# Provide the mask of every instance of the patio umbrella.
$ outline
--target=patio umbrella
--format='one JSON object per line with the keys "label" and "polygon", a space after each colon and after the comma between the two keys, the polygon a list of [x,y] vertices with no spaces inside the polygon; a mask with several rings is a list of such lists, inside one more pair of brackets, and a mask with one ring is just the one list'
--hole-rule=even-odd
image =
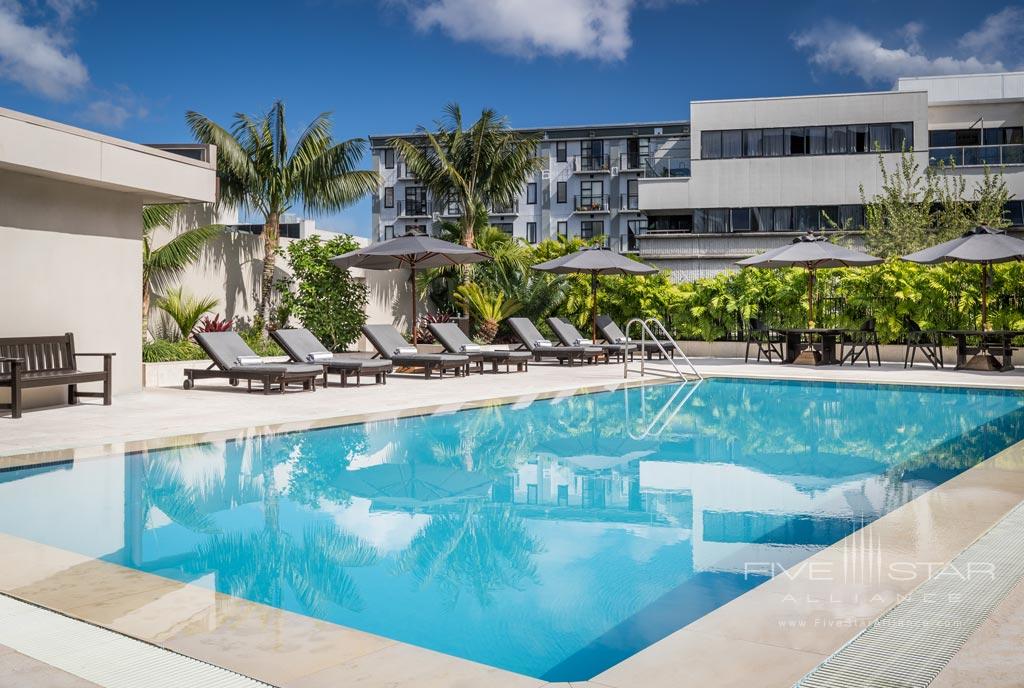
{"label": "patio umbrella", "polygon": [[354,495],[370,499],[380,505],[418,507],[468,499],[481,499],[487,496],[493,480],[485,475],[455,468],[426,464],[382,464],[351,471],[344,471],[336,478],[334,485]]}
{"label": "patio umbrella", "polygon": [[378,270],[386,270],[407,268],[411,271],[412,287],[412,343],[417,344],[416,279],[416,270],[482,262],[491,258],[483,251],[423,235],[407,234],[389,240],[364,247],[333,258],[331,262],[338,267],[344,269],[351,267]]}
{"label": "patio umbrella", "polygon": [[561,274],[591,274],[592,306],[592,340],[597,340],[597,299],[598,275],[623,275],[627,274],[642,275],[656,274],[658,269],[633,260],[603,247],[588,247],[570,254],[532,266],[535,270]]}
{"label": "patio umbrella", "polygon": [[794,239],[791,243],[739,261],[737,265],[767,268],[804,267],[809,273],[807,296],[809,327],[813,328],[813,289],[815,281],[815,271],[820,268],[831,268],[875,265],[882,263],[883,259],[829,242],[826,236],[809,233]]}
{"label": "patio umbrella", "polygon": [[923,264],[934,264],[957,261],[981,264],[982,270],[982,282],[981,286],[982,302],[982,330],[987,329],[987,295],[989,266],[996,263],[1024,260],[1024,241],[1008,236],[1005,232],[986,226],[977,226],[955,239],[903,256],[902,260]]}

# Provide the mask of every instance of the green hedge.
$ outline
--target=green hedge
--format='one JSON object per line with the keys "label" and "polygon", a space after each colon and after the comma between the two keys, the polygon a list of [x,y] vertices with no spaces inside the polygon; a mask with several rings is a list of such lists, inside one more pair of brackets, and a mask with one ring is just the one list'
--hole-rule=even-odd
{"label": "green hedge", "polygon": [[[143,343],[143,362],[161,362],[195,360],[201,360],[209,358],[201,347],[190,339],[175,341],[163,339],[157,339],[153,341]],[[237,331],[257,355],[267,357],[284,355],[284,351],[272,340],[260,331],[252,327]]]}

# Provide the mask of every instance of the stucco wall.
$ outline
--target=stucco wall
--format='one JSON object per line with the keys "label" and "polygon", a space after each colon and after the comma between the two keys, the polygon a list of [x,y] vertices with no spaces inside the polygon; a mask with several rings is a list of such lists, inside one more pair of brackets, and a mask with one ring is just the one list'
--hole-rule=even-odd
{"label": "stucco wall", "polygon": [[[130,194],[22,174],[0,169],[0,271],[7,289],[0,301],[0,337],[75,333],[77,350],[84,352],[117,352],[113,364],[114,391],[121,392],[141,389],[141,200]],[[27,406],[61,402],[65,396],[64,387],[47,390],[27,390],[24,397]],[[83,358],[80,367],[99,366],[99,362]],[[7,389],[0,390],[0,398],[7,402]]]}

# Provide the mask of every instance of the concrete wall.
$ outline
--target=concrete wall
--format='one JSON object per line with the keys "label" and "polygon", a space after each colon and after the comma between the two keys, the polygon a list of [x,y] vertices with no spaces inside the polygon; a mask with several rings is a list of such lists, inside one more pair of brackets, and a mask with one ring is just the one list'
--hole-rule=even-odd
{"label": "concrete wall", "polygon": [[[141,389],[141,200],[134,195],[0,169],[0,271],[6,288],[0,302],[0,337],[52,335],[74,332],[77,350],[84,352],[115,352],[113,378],[116,393]],[[64,387],[47,390],[27,390],[24,397],[27,406],[59,403],[66,397]],[[82,369],[99,365],[99,361],[82,359]],[[8,390],[0,390],[0,401],[9,401]]]}

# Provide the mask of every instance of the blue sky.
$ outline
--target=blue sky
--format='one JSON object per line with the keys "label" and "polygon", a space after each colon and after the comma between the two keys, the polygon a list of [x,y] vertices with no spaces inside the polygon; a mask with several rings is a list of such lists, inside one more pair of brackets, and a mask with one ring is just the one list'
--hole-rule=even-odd
{"label": "blue sky", "polygon": [[[1024,69],[1024,44],[1018,35],[1024,22],[1024,5],[1001,2],[749,2],[657,0],[315,0],[230,2],[226,0],[151,2],[100,0],[0,0],[0,105],[141,142],[190,141],[183,114],[193,108],[227,125],[236,111],[263,112],[276,97],[286,101],[290,125],[298,130],[320,111],[333,111],[338,138],[407,131],[433,122],[446,102],[458,101],[468,115],[487,105],[506,115],[514,126],[685,119],[690,99],[720,98],[889,89],[897,76]],[[319,220],[325,228],[367,235],[370,203],[366,202]]]}

